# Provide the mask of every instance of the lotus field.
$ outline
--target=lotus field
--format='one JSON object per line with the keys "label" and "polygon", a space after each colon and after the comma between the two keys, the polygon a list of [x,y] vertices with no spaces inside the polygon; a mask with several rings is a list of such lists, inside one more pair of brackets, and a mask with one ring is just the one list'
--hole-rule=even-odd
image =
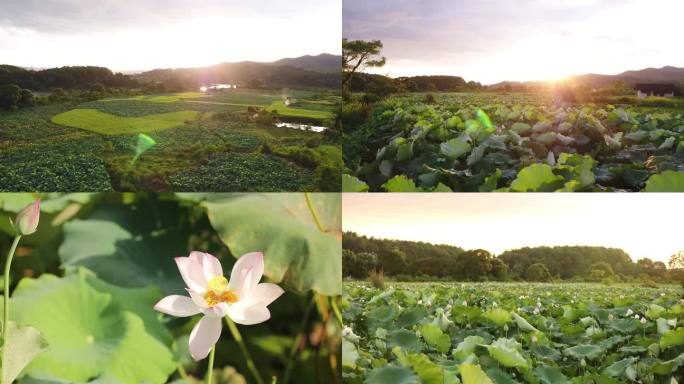
{"label": "lotus field", "polygon": [[340,194],[119,194],[115,193],[39,194],[0,194],[0,251],[6,257],[3,283],[0,383],[120,383],[124,384],[155,383],[196,384],[339,383],[341,317],[336,303],[341,292]]}
{"label": "lotus field", "polygon": [[542,95],[473,93],[469,94],[411,95],[391,98],[375,105],[364,122],[350,130],[345,143],[345,161],[350,174],[344,176],[345,191],[366,191],[410,192],[425,191],[514,191],[518,192],[589,191],[684,191],[684,108],[676,104],[661,106],[656,100],[649,104],[630,102],[610,104],[564,104]]}
{"label": "lotus field", "polygon": [[381,290],[362,283],[346,283],[343,301],[343,376],[345,383],[386,384],[426,383],[431,384],[461,383],[468,384],[538,383],[547,384],[578,383],[679,383],[684,376],[684,305],[681,299],[681,288],[674,286],[651,288],[635,286],[607,286],[594,284],[488,283],[397,283]]}

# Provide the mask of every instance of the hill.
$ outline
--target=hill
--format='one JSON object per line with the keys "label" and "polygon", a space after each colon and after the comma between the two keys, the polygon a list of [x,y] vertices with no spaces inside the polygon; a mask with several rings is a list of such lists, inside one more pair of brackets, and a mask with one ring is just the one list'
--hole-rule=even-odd
{"label": "hill", "polygon": [[309,55],[293,58],[286,58],[278,60],[272,63],[274,65],[290,66],[306,70],[325,73],[339,73],[341,70],[342,57],[337,55],[325,54],[321,54],[315,56]]}

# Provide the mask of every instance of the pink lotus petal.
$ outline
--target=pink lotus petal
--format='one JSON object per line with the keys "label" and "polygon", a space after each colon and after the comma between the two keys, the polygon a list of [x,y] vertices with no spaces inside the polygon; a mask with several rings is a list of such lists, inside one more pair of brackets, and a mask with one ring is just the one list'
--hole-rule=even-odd
{"label": "pink lotus petal", "polygon": [[195,305],[201,308],[205,308],[209,306],[208,305],[203,295],[194,291],[190,289],[186,289]]}
{"label": "pink lotus petal", "polygon": [[200,313],[200,310],[190,297],[176,295],[172,295],[164,298],[157,303],[154,307],[155,310],[170,315],[178,317],[183,317],[192,316]]}
{"label": "pink lotus petal", "polygon": [[222,318],[218,317],[217,318],[204,316],[195,326],[192,331],[189,338],[189,350],[192,357],[195,361],[205,359],[218,340],[221,334]]}
{"label": "pink lotus petal", "polygon": [[270,311],[264,306],[251,306],[247,307],[243,305],[232,305],[228,311],[228,316],[236,323],[244,325],[252,325],[264,322],[270,319]]}
{"label": "pink lotus petal", "polygon": [[22,209],[17,215],[15,219],[12,223],[16,232],[22,235],[28,235],[32,234],[36,232],[39,221],[40,215],[40,199],[37,199],[36,201]]}
{"label": "pink lotus petal", "polygon": [[202,266],[204,277],[208,281],[215,277],[223,276],[223,272],[222,267],[220,261],[216,257],[212,255],[207,253],[197,252],[191,252],[189,257],[194,259],[198,261]]}
{"label": "pink lotus petal", "polygon": [[[231,273],[229,289],[240,292],[244,289],[250,291],[255,288],[257,283],[259,282],[263,275],[264,269],[264,255],[260,252],[252,252],[244,255],[239,258],[234,265]],[[245,282],[248,282],[247,286],[245,286]]]}
{"label": "pink lotus petal", "polygon": [[250,298],[254,300],[258,303],[263,306],[268,306],[285,292],[280,286],[270,283],[262,283],[257,285],[251,293],[251,297]]}
{"label": "pink lotus petal", "polygon": [[190,289],[201,294],[206,292],[207,282],[204,276],[201,264],[193,258],[187,257],[177,257],[175,260],[181,275],[187,286]]}

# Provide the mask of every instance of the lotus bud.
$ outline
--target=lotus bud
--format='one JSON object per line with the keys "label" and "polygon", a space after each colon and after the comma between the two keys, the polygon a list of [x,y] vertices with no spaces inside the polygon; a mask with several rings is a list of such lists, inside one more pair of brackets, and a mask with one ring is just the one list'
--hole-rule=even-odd
{"label": "lotus bud", "polygon": [[17,234],[22,235],[28,235],[33,234],[36,230],[39,222],[40,212],[40,198],[33,203],[22,209],[17,215],[15,219],[12,224]]}

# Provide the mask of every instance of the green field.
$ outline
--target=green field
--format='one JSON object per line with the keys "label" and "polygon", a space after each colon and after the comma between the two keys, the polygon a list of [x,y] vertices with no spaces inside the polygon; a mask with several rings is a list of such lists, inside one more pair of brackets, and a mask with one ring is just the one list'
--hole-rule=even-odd
{"label": "green field", "polygon": [[74,109],[54,116],[51,120],[52,122],[61,125],[72,127],[79,128],[106,135],[120,135],[142,133],[147,133],[181,126],[197,118],[200,112],[195,111],[183,111],[149,115],[138,117],[124,117],[107,114],[95,109]]}
{"label": "green field", "polygon": [[[247,90],[223,93],[205,93],[191,92],[171,94],[117,97],[85,102],[72,101],[33,107],[16,111],[0,111],[0,191],[93,191],[108,190],[133,191],[338,191],[342,163],[341,148],[334,135],[276,127],[272,119],[280,115],[247,113],[249,108],[267,110],[274,103],[282,103],[284,91]],[[311,108],[283,108],[283,116],[292,109],[286,120],[316,125],[326,125],[340,102],[340,96],[324,91],[286,91],[288,96],[316,106]],[[131,165],[139,133],[149,134],[158,143]]]}
{"label": "green field", "polygon": [[475,192],[510,191],[515,192],[684,191],[684,110],[680,99],[648,98],[641,100],[618,98],[602,104],[560,102],[550,94],[496,93],[465,93],[409,94],[393,96],[367,107],[360,103],[346,104],[343,112],[346,137],[344,147],[348,186],[354,190],[398,192],[434,191]]}
{"label": "green field", "polygon": [[368,283],[345,283],[343,299],[343,316],[346,327],[343,333],[343,380],[350,384],[430,383],[445,384],[496,384],[507,383],[560,384],[677,383],[684,375],[684,306],[681,301],[682,289],[677,286],[642,287],[637,285],[607,285],[575,283],[393,283],[383,289],[372,288]]}

